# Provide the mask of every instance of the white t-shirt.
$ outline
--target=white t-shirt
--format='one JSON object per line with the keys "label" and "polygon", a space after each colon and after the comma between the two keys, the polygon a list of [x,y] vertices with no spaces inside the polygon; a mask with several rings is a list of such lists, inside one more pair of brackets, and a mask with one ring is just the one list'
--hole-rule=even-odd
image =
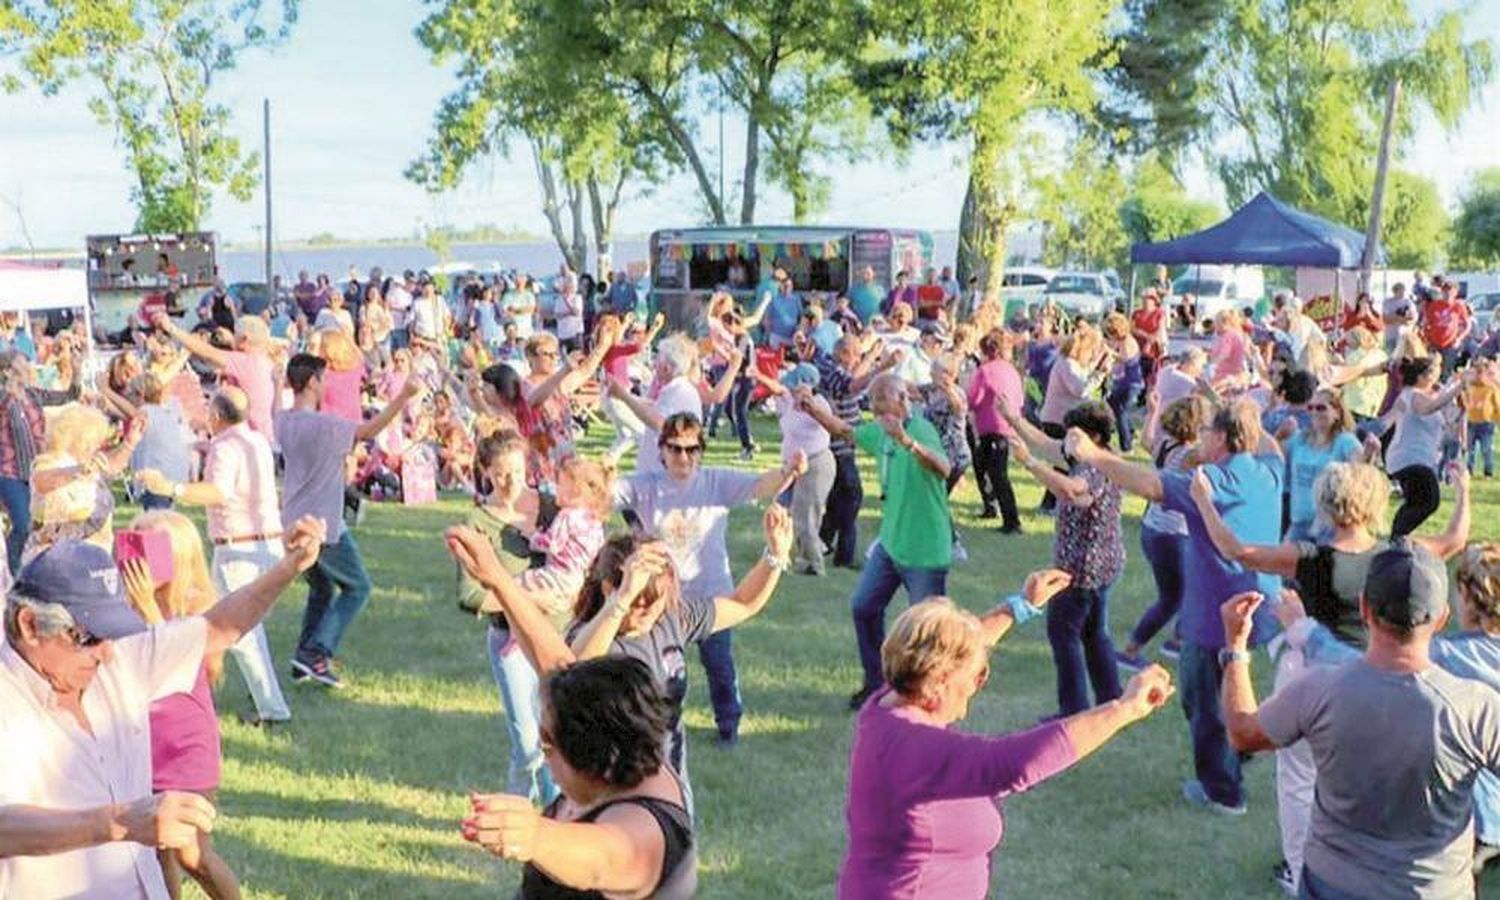
{"label": "white t-shirt", "polygon": [[534,295],[529,291],[522,292],[510,291],[503,295],[501,305],[505,315],[505,321],[514,323],[518,338],[527,339],[533,334],[536,302]]}
{"label": "white t-shirt", "polygon": [[435,341],[446,336],[446,308],[443,299],[435,294],[431,298],[423,297],[413,300],[411,311],[411,326],[414,335]]}
{"label": "white t-shirt", "polygon": [[[703,414],[701,396],[696,385],[687,377],[679,376],[662,387],[655,400],[655,406],[664,418],[680,413],[692,413],[702,420]],[[658,446],[659,434],[656,430],[647,428],[643,431],[638,440],[637,473],[659,472],[663,469]]]}
{"label": "white t-shirt", "polygon": [[393,282],[391,287],[385,298],[392,322],[392,327],[399,330],[407,327],[408,312],[413,302],[413,297],[401,282]]}
{"label": "white t-shirt", "polygon": [[[55,809],[85,809],[135,801],[153,794],[149,707],[154,700],[192,689],[203,661],[208,626],[203,617],[175,620],[113,643],[113,658],[99,667],[82,700],[93,734],[84,731],[71,715],[54,706],[52,689],[6,641],[0,640],[0,733],[6,737],[5,759],[0,768],[0,806],[19,805]],[[135,843],[117,842],[50,855],[0,858],[0,897],[33,899],[68,898],[72,900],[166,900],[168,894],[154,848]]]}
{"label": "white t-shirt", "polygon": [[576,293],[569,297],[558,293],[555,304],[556,320],[556,333],[559,340],[569,340],[577,337],[583,332],[584,324],[582,313],[582,298]]}

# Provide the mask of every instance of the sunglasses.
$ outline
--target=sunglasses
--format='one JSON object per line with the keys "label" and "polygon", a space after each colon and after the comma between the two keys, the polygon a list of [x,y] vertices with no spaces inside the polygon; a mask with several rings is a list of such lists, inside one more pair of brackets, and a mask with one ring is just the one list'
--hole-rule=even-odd
{"label": "sunglasses", "polygon": [[682,456],[695,456],[703,453],[703,447],[698,444],[687,445],[665,442],[660,445],[663,449]]}
{"label": "sunglasses", "polygon": [[102,643],[104,639],[77,627],[70,627],[64,633],[78,649],[88,649],[97,646]]}

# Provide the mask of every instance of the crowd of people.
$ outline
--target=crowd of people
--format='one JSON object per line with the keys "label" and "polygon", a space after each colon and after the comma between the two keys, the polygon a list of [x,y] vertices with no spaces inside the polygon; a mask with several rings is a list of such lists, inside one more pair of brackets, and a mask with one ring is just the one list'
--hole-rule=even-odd
{"label": "crowd of people", "polygon": [[[1015,319],[943,269],[881,287],[866,270],[845,296],[804,295],[780,262],[755,289],[705,295],[697,321],[667,324],[626,278],[475,276],[447,286],[420,273],[306,277],[261,311],[243,310],[217,287],[190,313],[175,299],[144,304],[97,376],[86,363],[87,335],[0,319],[0,502],[7,513],[5,639],[0,649],[0,730],[12,739],[0,786],[0,897],[178,897],[184,873],[214,897],[239,897],[237,877],[211,843],[222,752],[213,692],[228,652],[255,706],[242,720],[272,729],[295,714],[281,680],[341,689],[340,650],[374,589],[356,535],[367,503],[461,495],[470,509],[431,551],[457,561],[457,605],[479,619],[508,734],[505,791],[472,795],[462,837],[524,867],[520,896],[689,897],[696,891],[696,828],[684,717],[691,645],[698,645],[719,745],[739,745],[743,707],[732,630],[767,610],[783,578],[858,570],[849,608],[858,669],[840,898],[985,897],[1003,825],[998,798],[1039,785],[1179,695],[1193,752],[1184,799],[1211,814],[1242,816],[1249,801],[1241,766],[1250,752],[1275,750],[1281,887],[1306,898],[1468,896],[1500,838],[1500,546],[1469,542],[1471,470],[1491,478],[1493,429],[1500,416],[1500,333],[1478,331],[1456,287],[1438,278],[1320,325],[1290,292],[1276,295],[1267,314],[1221,312],[1207,342],[1174,332],[1172,300],[1157,288],[1093,323],[1044,302]],[[1053,517],[1052,563],[982,616],[947,598],[948,572],[969,558],[949,498],[971,472],[987,519],[1006,537],[1024,533],[1013,467],[1045,489],[1036,517]],[[999,736],[957,732],[1005,633],[1041,616],[1056,672],[1056,709],[1033,728]],[[1127,495],[1146,499],[1139,540],[1157,590],[1118,650],[1108,614],[1128,556],[1124,511]],[[296,645],[276,649],[260,622],[299,575],[308,588]],[[764,551],[736,576],[729,545],[732,510],[759,502]],[[706,466],[705,453],[727,419],[745,466]],[[1263,649],[1275,669],[1274,694],[1258,704],[1248,668]],[[752,419],[775,417],[775,460],[758,463]],[[143,508],[128,528],[114,528],[117,486]],[[1438,509],[1446,483],[1455,498],[1445,529],[1415,534]],[[1450,630],[1447,560],[1456,558],[1459,631]],[[879,527],[861,543],[858,512],[879,502]],[[583,431],[612,431],[599,455],[582,451]],[[1144,654],[1158,636],[1177,677]],[[909,604],[887,629],[887,607],[902,588]],[[879,493],[863,490],[860,459],[872,462]],[[208,542],[182,510],[203,507]]]}

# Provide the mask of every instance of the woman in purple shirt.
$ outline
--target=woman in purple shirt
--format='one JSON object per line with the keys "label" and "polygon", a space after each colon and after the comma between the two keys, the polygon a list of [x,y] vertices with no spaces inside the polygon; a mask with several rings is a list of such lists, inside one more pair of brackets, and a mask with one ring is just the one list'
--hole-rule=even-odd
{"label": "woman in purple shirt", "polygon": [[839,900],[968,900],[989,895],[991,853],[1002,837],[1003,821],[997,800],[1035,785],[1091,753],[1121,729],[1160,708],[1174,693],[1169,674],[1157,665],[1134,676],[1121,699],[1023,732],[998,736],[962,734],[948,727],[965,717],[970,701],[988,679],[990,650],[1013,624],[1039,614],[1036,607],[1069,585],[1069,576],[1057,570],[1043,570],[1028,577],[1023,596],[1013,596],[982,618],[957,608],[947,598],[929,598],[901,614],[882,647],[882,666],[887,685],[874,693],[859,713],[851,755],[847,824],[850,842],[839,873]]}

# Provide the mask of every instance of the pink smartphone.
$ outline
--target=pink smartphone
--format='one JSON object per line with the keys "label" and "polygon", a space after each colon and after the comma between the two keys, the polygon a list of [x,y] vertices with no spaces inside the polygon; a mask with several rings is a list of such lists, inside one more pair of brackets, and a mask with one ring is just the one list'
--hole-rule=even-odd
{"label": "pink smartphone", "polygon": [[123,570],[128,561],[139,559],[144,560],[154,586],[159,587],[172,581],[174,576],[170,539],[164,531],[125,529],[115,533],[115,557],[117,565]]}

